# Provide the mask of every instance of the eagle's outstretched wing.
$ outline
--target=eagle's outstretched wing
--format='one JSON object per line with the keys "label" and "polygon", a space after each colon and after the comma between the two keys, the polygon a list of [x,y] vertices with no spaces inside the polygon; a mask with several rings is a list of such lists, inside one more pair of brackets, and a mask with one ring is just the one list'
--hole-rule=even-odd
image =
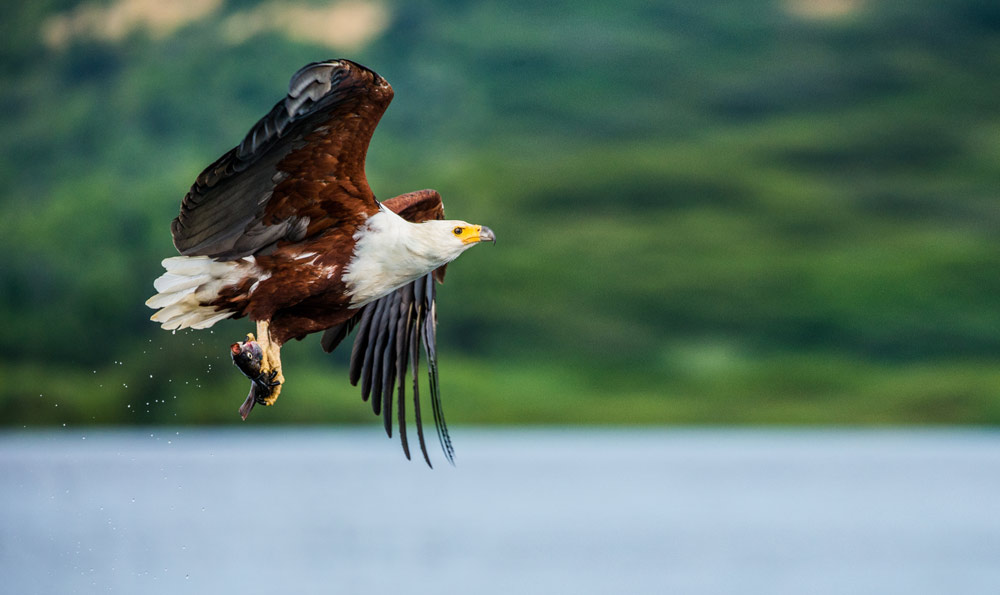
{"label": "eagle's outstretched wing", "polygon": [[264,250],[280,241],[298,241],[335,226],[362,222],[379,208],[365,177],[365,158],[370,139],[394,92],[386,80],[363,66],[343,59],[307,64],[291,78],[288,95],[251,129],[244,140],[201,173],[183,201],[180,213],[171,226],[174,244],[182,255],[198,255],[234,259]]}
{"label": "eagle's outstretched wing", "polygon": [[[351,353],[350,380],[353,385],[361,384],[363,400],[370,400],[374,413],[382,416],[387,434],[391,437],[393,424],[392,415],[393,396],[398,385],[397,414],[400,439],[406,457],[411,458],[406,433],[406,411],[405,390],[407,369],[412,361],[413,387],[413,410],[420,448],[426,463],[431,466],[422,429],[418,380],[419,348],[422,343],[427,362],[432,409],[439,440],[448,462],[453,462],[454,452],[443,414],[438,382],[436,335],[435,278],[442,281],[445,270],[441,267],[432,273],[424,276],[363,307],[351,319],[324,332],[321,346],[329,353],[354,329],[358,328]],[[386,206],[411,222],[445,218],[440,195],[431,189],[402,195],[385,201]]]}

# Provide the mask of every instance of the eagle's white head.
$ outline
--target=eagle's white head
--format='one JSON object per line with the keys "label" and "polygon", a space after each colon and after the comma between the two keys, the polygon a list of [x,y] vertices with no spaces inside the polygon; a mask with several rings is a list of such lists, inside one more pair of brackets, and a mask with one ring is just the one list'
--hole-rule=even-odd
{"label": "eagle's white head", "polygon": [[422,245],[428,258],[435,261],[439,261],[444,264],[456,258],[467,249],[481,242],[487,241],[495,243],[495,236],[490,228],[458,220],[434,220],[412,225],[415,227],[412,240],[412,248],[416,251],[418,245]]}
{"label": "eagle's white head", "polygon": [[408,222],[395,213],[383,207],[353,235],[356,242],[352,258],[342,277],[352,298],[351,307],[358,307],[375,300],[457,258],[462,252],[481,242],[495,242],[495,235],[490,228],[458,220],[434,220],[417,223]]}

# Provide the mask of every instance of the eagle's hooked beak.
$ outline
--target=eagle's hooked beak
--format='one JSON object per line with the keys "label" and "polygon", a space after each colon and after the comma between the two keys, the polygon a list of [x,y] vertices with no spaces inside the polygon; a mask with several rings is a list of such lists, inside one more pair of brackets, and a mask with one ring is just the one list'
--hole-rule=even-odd
{"label": "eagle's hooked beak", "polygon": [[495,245],[496,241],[494,233],[491,229],[485,226],[480,226],[478,242],[482,242],[489,241]]}

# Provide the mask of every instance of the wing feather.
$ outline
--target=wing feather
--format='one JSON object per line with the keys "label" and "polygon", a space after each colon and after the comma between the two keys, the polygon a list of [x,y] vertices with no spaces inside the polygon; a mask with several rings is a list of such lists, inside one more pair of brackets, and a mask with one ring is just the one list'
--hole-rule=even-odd
{"label": "wing feather", "polygon": [[365,178],[364,165],[370,139],[393,94],[391,86],[375,72],[347,60],[334,60],[306,65],[291,78],[287,96],[250,129],[243,141],[203,171],[184,198],[179,215],[170,226],[175,246],[182,255],[205,255],[220,258],[236,258],[262,251],[280,241],[297,241],[333,226],[358,223],[377,210],[377,204]]}
{"label": "wing feather", "polygon": [[436,289],[432,278],[429,274],[425,279],[427,287],[426,311],[423,327],[423,345],[428,361],[428,375],[432,409],[439,441],[449,463],[454,464],[454,450],[444,417],[440,394],[436,346],[436,306],[435,297]]}
{"label": "wing feather", "polygon": [[[374,303],[374,312],[369,324],[370,328],[369,333],[369,337],[366,348],[364,352],[364,360],[361,366],[361,380],[362,396],[363,400],[367,401],[371,392],[373,381],[373,366],[375,362],[375,358],[374,354],[379,341],[381,337],[380,331],[387,300],[383,297]],[[377,404],[373,403],[373,411],[377,414],[380,412],[375,408],[380,407],[380,402]]]}
{"label": "wing feather", "polygon": [[393,391],[395,381],[397,352],[396,347],[396,336],[398,329],[398,322],[400,318],[400,309],[402,301],[402,292],[398,291],[391,295],[390,313],[387,328],[384,332],[386,336],[386,341],[382,356],[382,376],[381,387],[383,419],[385,430],[388,436],[392,438],[392,429],[393,413],[392,409]]}
{"label": "wing feather", "polygon": [[[360,320],[360,328],[357,335],[352,349],[350,371],[350,381],[352,385],[357,385],[362,373],[361,364],[363,358],[358,356],[365,351],[370,337],[370,320],[374,313],[374,308],[365,307],[363,311]],[[330,347],[331,352],[333,347]]]}
{"label": "wing feather", "polygon": [[382,396],[383,383],[381,380],[384,374],[383,355],[388,342],[388,329],[391,323],[392,307],[394,293],[384,297],[380,300],[381,314],[377,315],[376,340],[373,348],[369,353],[372,361],[368,381],[371,391],[371,404],[374,415],[380,415],[383,403]]}
{"label": "wing feather", "polygon": [[[398,324],[396,342],[397,363],[396,373],[398,380],[398,423],[400,440],[406,459],[410,459],[409,445],[407,440],[405,416],[406,405],[405,396],[405,385],[409,354],[408,335],[414,313],[413,289],[410,284],[401,288],[401,315]],[[416,376],[416,369],[413,374]]]}
{"label": "wing feather", "polygon": [[420,310],[420,301],[416,295],[416,290],[420,285],[419,280],[414,283],[415,295],[415,302],[417,305],[417,310],[413,325],[409,330],[410,337],[409,346],[410,354],[413,364],[413,397],[415,425],[417,430],[418,440],[421,452],[427,465],[432,468],[422,428],[422,420],[419,393],[419,378],[417,373],[417,369],[419,364],[419,329],[421,317]]}

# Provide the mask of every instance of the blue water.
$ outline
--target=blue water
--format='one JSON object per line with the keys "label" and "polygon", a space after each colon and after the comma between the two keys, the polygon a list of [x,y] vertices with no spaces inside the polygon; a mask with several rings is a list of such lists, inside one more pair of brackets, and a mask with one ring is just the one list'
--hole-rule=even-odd
{"label": "blue water", "polygon": [[404,460],[397,446],[371,427],[358,429],[65,431],[0,434],[0,580],[3,593],[373,593],[498,594],[601,593],[880,594],[1000,593],[1000,433],[985,431],[552,430],[454,430],[459,465],[450,468],[438,454],[435,470]]}

